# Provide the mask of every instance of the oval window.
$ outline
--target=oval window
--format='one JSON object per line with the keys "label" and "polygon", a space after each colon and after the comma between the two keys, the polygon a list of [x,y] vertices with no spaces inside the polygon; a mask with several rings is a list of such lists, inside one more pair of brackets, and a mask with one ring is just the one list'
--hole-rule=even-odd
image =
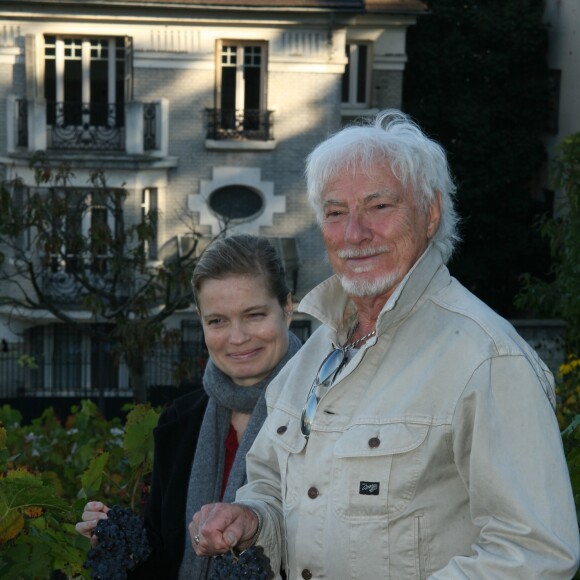
{"label": "oval window", "polygon": [[210,208],[217,214],[229,220],[241,220],[249,218],[257,214],[262,210],[263,204],[262,197],[255,191],[245,186],[237,185],[230,185],[215,190],[211,195],[209,201]]}

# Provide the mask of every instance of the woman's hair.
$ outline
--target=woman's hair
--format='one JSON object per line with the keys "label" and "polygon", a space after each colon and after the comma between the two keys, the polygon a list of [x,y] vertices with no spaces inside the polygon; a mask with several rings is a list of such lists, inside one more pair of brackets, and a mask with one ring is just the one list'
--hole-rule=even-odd
{"label": "woman's hair", "polygon": [[385,163],[404,187],[411,187],[418,203],[426,211],[439,191],[441,195],[441,218],[438,229],[432,240],[440,249],[446,263],[460,238],[457,230],[459,218],[454,206],[455,186],[449,168],[445,151],[438,143],[426,136],[418,126],[407,115],[393,108],[381,112],[373,119],[345,128],[317,146],[308,157],[305,171],[308,199],[316,214],[317,221],[321,223],[323,218],[322,193],[328,182],[345,169],[354,172],[360,170],[367,172],[378,163]]}
{"label": "woman's hair", "polygon": [[214,240],[208,246],[201,255],[193,273],[192,284],[195,301],[198,305],[198,294],[204,282],[209,279],[221,279],[234,275],[239,275],[262,278],[270,295],[277,299],[282,308],[286,307],[288,296],[290,292],[285,277],[284,267],[275,249],[266,238],[250,235],[240,234]]}

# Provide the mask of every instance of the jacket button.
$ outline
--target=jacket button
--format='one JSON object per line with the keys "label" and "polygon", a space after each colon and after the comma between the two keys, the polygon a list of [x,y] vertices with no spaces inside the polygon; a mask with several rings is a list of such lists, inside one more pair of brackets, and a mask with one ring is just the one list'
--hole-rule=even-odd
{"label": "jacket button", "polygon": [[378,437],[374,437],[370,439],[369,438],[368,444],[370,448],[375,448],[379,447],[380,443],[380,439]]}
{"label": "jacket button", "polygon": [[314,499],[318,497],[319,496],[319,492],[316,487],[310,487],[308,491],[308,497],[312,499]]}
{"label": "jacket button", "polygon": [[277,430],[277,434],[281,435],[285,433],[287,430],[287,426],[279,426]]}
{"label": "jacket button", "polygon": [[306,569],[303,569],[301,573],[302,578],[306,580],[310,580],[312,578],[312,574],[310,570]]}

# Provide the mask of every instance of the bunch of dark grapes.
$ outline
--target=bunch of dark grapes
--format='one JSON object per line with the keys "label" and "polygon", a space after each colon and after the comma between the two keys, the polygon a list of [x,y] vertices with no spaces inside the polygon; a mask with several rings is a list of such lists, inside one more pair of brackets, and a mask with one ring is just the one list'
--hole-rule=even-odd
{"label": "bunch of dark grapes", "polygon": [[89,549],[84,567],[91,570],[91,578],[97,580],[126,580],[128,572],[134,569],[138,562],[147,558],[151,551],[147,539],[146,533],[138,516],[133,513],[131,509],[114,506],[107,514],[107,519],[99,520],[93,532],[98,539],[96,546]]}
{"label": "bunch of dark grapes", "polygon": [[253,546],[237,555],[233,551],[214,558],[212,562],[209,580],[220,580],[224,579],[233,580],[243,579],[260,580],[265,580],[274,578],[270,565],[270,560],[265,554],[262,547],[257,546]]}

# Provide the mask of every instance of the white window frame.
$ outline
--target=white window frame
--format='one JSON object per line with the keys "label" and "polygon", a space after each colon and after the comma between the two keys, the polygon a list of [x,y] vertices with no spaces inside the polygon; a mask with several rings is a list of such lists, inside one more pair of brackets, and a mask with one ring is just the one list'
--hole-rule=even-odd
{"label": "white window frame", "polygon": [[223,84],[222,83],[222,54],[225,46],[231,46],[235,48],[236,58],[235,109],[241,110],[245,109],[244,72],[245,67],[244,56],[245,49],[249,47],[256,47],[260,48],[260,63],[259,110],[263,112],[266,108],[266,76],[268,57],[267,43],[263,41],[235,40],[218,39],[216,47],[216,108],[221,108]]}
{"label": "white window frame", "polygon": [[[352,108],[368,108],[370,105],[371,79],[372,69],[372,43],[368,42],[347,41],[345,48],[346,56],[348,60],[349,70],[348,101],[342,101],[342,105]],[[357,101],[358,86],[360,75],[365,75],[365,101]],[[359,51],[361,46],[366,47],[367,55],[366,69],[361,71],[359,65]]]}
{"label": "white window frame", "polygon": [[[81,99],[83,104],[91,103],[90,70],[92,60],[102,60],[99,55],[101,45],[92,46],[92,41],[106,43],[108,48],[107,65],[108,69],[107,78],[107,96],[109,105],[116,105],[116,93],[117,73],[116,68],[117,54],[116,37],[103,38],[95,37],[55,36],[55,52],[54,57],[45,54],[45,60],[55,59],[55,103],[65,103],[67,97],[65,89],[65,60],[78,60],[82,61]],[[82,118],[83,125],[90,122],[90,114],[84,112]],[[116,114],[116,108],[111,106],[108,115],[114,118]],[[47,43],[45,38],[45,46],[52,46]],[[97,54],[93,55],[93,48]]]}

